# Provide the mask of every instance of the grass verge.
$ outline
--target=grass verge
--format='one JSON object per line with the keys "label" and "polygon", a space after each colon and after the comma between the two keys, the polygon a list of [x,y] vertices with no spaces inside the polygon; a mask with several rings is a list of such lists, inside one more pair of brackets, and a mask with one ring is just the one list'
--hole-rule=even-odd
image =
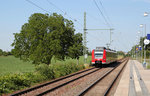
{"label": "grass verge", "polygon": [[[3,60],[0,63],[4,67],[0,69],[3,69],[0,71],[4,73],[3,74],[0,78],[0,95],[13,92],[14,91],[22,89],[29,87],[30,87],[35,84],[45,81],[50,80],[76,72],[80,70],[85,69],[84,63],[83,61],[83,57],[80,58],[79,63],[80,64],[77,64],[77,60],[73,59],[68,59],[65,61],[58,61],[58,60],[49,65],[43,64],[39,65],[35,67],[29,62],[24,62],[14,57],[10,56],[8,57],[2,57],[0,60]],[[88,57],[87,62],[91,63],[90,62],[90,57]],[[8,69],[7,70],[6,72],[3,72],[5,70],[3,68],[4,68]],[[28,67],[32,67],[33,68],[28,68]],[[10,74],[10,73],[14,73],[15,74]],[[22,70],[20,70],[21,68]],[[25,65],[26,64],[28,65]],[[23,69],[22,68],[23,66]],[[11,69],[12,68],[14,69]],[[29,69],[31,70],[28,70]],[[5,74],[6,73],[8,74]]]}

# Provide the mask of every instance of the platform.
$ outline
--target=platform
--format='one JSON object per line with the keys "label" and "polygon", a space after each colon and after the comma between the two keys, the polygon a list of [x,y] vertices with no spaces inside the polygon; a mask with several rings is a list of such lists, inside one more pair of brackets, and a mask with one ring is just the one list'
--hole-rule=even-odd
{"label": "platform", "polygon": [[116,92],[115,92],[114,96],[150,96],[150,70],[144,69],[142,65],[142,64],[135,60],[129,60],[123,74],[122,75],[122,76],[118,85]]}

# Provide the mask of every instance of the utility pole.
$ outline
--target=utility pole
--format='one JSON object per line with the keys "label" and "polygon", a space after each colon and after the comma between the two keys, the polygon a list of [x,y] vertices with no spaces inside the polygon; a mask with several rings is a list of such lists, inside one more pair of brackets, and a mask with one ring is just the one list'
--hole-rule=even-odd
{"label": "utility pole", "polygon": [[[144,46],[144,63],[143,61],[144,65],[146,65],[147,68],[147,64],[145,58],[146,60],[146,43]],[[146,35],[146,23],[144,29],[145,27],[145,37]]]}
{"label": "utility pole", "polygon": [[86,40],[86,29],[87,31],[86,26],[86,12],[84,12],[84,27],[83,32],[84,30],[83,39],[83,46],[84,44],[83,51],[84,59],[84,63],[86,63],[87,59],[86,61],[87,57],[86,50],[87,52],[86,48],[87,50],[86,45],[87,41]]}
{"label": "utility pole", "polygon": [[111,33],[112,33],[110,29],[110,46],[111,44]]}
{"label": "utility pole", "polygon": [[109,47],[111,45],[112,41],[111,37],[112,39],[112,30],[115,30],[111,28],[109,29],[110,31],[110,42]]}

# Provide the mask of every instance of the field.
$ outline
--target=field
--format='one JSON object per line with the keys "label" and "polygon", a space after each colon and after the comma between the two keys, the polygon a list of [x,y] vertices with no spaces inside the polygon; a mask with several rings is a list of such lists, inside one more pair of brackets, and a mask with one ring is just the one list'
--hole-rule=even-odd
{"label": "field", "polygon": [[[30,62],[25,62],[19,59],[20,58],[15,58],[14,56],[10,56],[4,57],[6,56],[1,56],[0,59],[0,75],[2,75],[10,73],[16,73],[29,72],[33,72],[35,69],[34,65],[35,67],[35,65]],[[62,64],[72,62],[77,62],[77,60],[73,59],[66,59],[65,61],[61,61],[53,59],[52,60],[52,64]],[[84,59],[82,55],[79,60],[80,64],[83,64]],[[89,56],[87,62],[88,63],[90,63],[91,57],[92,56]]]}
{"label": "field", "polygon": [[30,72],[34,71],[34,65],[30,62],[24,62],[18,58],[13,57],[15,56],[10,56],[4,57],[6,56],[1,56],[0,59],[0,75],[1,75],[9,73],[17,73],[26,72]]}

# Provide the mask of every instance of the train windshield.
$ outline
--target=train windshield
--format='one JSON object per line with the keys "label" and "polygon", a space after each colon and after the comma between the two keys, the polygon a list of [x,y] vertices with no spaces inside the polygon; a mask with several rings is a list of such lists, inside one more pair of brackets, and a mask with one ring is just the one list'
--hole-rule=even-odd
{"label": "train windshield", "polygon": [[99,59],[103,58],[103,52],[95,52],[95,59]]}

